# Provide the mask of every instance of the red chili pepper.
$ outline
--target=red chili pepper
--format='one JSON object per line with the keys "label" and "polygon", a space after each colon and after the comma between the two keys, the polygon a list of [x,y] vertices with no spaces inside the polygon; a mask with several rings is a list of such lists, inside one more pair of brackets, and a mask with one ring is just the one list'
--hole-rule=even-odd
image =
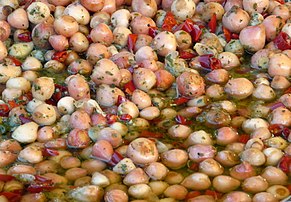
{"label": "red chili pepper", "polygon": [[115,151],[112,156],[110,161],[107,163],[111,166],[114,166],[120,162],[123,158],[123,157],[119,152]]}
{"label": "red chili pepper", "polygon": [[20,106],[21,104],[18,103],[14,100],[9,100],[8,102],[10,109]]}
{"label": "red chili pepper", "polygon": [[42,153],[44,157],[57,156],[59,155],[59,152],[57,150],[46,148],[45,147],[42,151]]}
{"label": "red chili pepper", "polygon": [[191,162],[189,166],[189,169],[193,171],[198,171],[199,169],[199,163],[193,162]]}
{"label": "red chili pepper", "polygon": [[32,40],[31,36],[31,32],[30,31],[26,31],[24,32],[19,34],[17,37],[20,41],[25,42],[31,42]]}
{"label": "red chili pepper", "polygon": [[19,118],[22,124],[28,123],[32,121],[32,119],[23,115],[22,113],[20,116],[19,114]]}
{"label": "red chili pepper", "polygon": [[181,105],[186,103],[191,99],[184,97],[181,97],[177,98],[172,102],[177,105]]}
{"label": "red chili pepper", "polygon": [[22,64],[22,62],[16,58],[12,56],[9,55],[5,58],[7,58],[11,61],[13,65],[17,66],[21,66]]}
{"label": "red chili pepper", "polygon": [[281,4],[285,4],[285,1],[283,0],[274,0],[280,3]]}
{"label": "red chili pepper", "polygon": [[129,51],[133,51],[135,47],[136,42],[138,37],[138,34],[129,34],[127,43],[128,49]]}
{"label": "red chili pepper", "polygon": [[216,14],[214,13],[211,18],[208,24],[209,29],[211,33],[215,33],[216,31],[217,25],[217,21]]}
{"label": "red chili pepper", "polygon": [[176,26],[173,31],[175,32],[179,30],[183,30],[189,33],[193,30],[194,22],[190,19],[186,19],[184,22]]}
{"label": "red chili pepper", "polygon": [[52,56],[52,60],[56,60],[60,62],[65,62],[65,61],[68,57],[68,52],[66,51],[61,51],[59,52],[55,52]]}
{"label": "red chili pepper", "polygon": [[10,202],[20,202],[21,200],[21,196],[22,198],[21,194],[12,192],[1,192],[0,195],[5,196],[8,200]]}
{"label": "red chili pepper", "polygon": [[197,26],[193,26],[193,29],[190,33],[190,34],[192,38],[193,43],[194,42],[198,42],[200,38],[200,37],[202,34],[202,33],[201,29],[196,27]]}
{"label": "red chili pepper", "polygon": [[93,41],[89,33],[86,37],[90,44],[94,42]]}
{"label": "red chili pepper", "polygon": [[114,114],[107,114],[106,116],[107,124],[111,124],[115,123],[118,119],[118,116]]}
{"label": "red chili pepper", "polygon": [[204,194],[207,195],[213,196],[215,200],[216,200],[220,199],[223,195],[223,194],[214,190],[206,190]]}
{"label": "red chili pepper", "polygon": [[287,94],[291,93],[291,87],[290,87],[284,91],[284,94]]}
{"label": "red chili pepper", "polygon": [[149,28],[148,35],[154,38],[159,32],[158,27],[156,27],[150,26]]}
{"label": "red chili pepper", "polygon": [[54,189],[54,187],[53,183],[36,183],[32,184],[27,187],[27,191],[31,193],[37,193],[45,191],[49,191],[53,189]]}
{"label": "red chili pepper", "polygon": [[15,179],[15,177],[11,175],[1,174],[0,175],[0,181],[7,182]]}
{"label": "red chili pepper", "polygon": [[275,136],[280,136],[287,140],[290,134],[291,133],[289,128],[284,126],[280,124],[273,124],[268,127],[268,128],[271,133]]}
{"label": "red chili pepper", "polygon": [[283,51],[286,50],[291,49],[291,40],[287,33],[283,32],[280,32],[273,41],[274,45],[279,49]]}
{"label": "red chili pepper", "polygon": [[289,134],[290,136],[291,132],[289,128],[285,127],[282,132],[281,135],[285,140],[288,140],[289,138]]}
{"label": "red chili pepper", "polygon": [[24,7],[22,8],[27,9],[30,5],[30,4],[36,1],[37,0],[24,0],[24,5],[23,3]]}
{"label": "red chili pepper", "polygon": [[132,116],[128,114],[123,114],[119,116],[119,119],[122,121],[130,121],[132,118]]}
{"label": "red chili pepper", "polygon": [[250,135],[246,134],[241,134],[239,137],[238,142],[246,144],[250,138]]}
{"label": "red chili pepper", "polygon": [[53,101],[54,99],[57,103],[62,97],[62,92],[61,91],[55,90],[54,94],[52,95]]}
{"label": "red chili pepper", "polygon": [[65,86],[59,84],[55,84],[55,88],[58,89],[63,93],[67,93],[68,92],[68,88],[69,87]]}
{"label": "red chili pepper", "polygon": [[172,144],[174,148],[184,149],[188,148],[181,142],[176,141],[171,143]]}
{"label": "red chili pepper", "polygon": [[3,117],[7,117],[9,113],[10,110],[8,105],[6,104],[0,104],[0,116]]}
{"label": "red chili pepper", "polygon": [[235,33],[232,33],[231,36],[232,39],[239,39],[239,35]]}
{"label": "red chili pepper", "polygon": [[180,124],[184,125],[188,125],[189,123],[186,118],[181,115],[177,115],[175,118],[175,121]]}
{"label": "red chili pepper", "polygon": [[152,132],[147,130],[143,130],[140,135],[140,137],[153,138],[162,138],[164,135],[162,133],[156,132]]}
{"label": "red chili pepper", "polygon": [[226,41],[227,42],[228,42],[232,39],[231,34],[231,33],[227,28],[223,27],[223,31]]}
{"label": "red chili pepper", "polygon": [[33,96],[31,92],[29,92],[23,95],[28,99],[26,100],[31,101],[33,98]]}
{"label": "red chili pepper", "polygon": [[275,136],[280,136],[282,132],[285,127],[283,125],[279,124],[273,124],[268,127],[268,128],[271,133]]}
{"label": "red chili pepper", "polygon": [[122,103],[127,101],[128,100],[124,97],[120,95],[118,95],[117,102],[116,106],[117,105],[118,106]]}
{"label": "red chili pepper", "polygon": [[188,192],[188,193],[185,198],[185,200],[188,200],[196,197],[201,195],[201,192],[199,191],[192,191]]}
{"label": "red chili pepper", "polygon": [[290,184],[286,186],[290,193],[291,193],[291,184]]}
{"label": "red chili pepper", "polygon": [[164,21],[162,25],[162,29],[165,31],[167,31],[171,32],[173,28],[177,23],[177,22],[172,12],[167,12],[166,17],[165,15]]}
{"label": "red chili pepper", "polygon": [[131,95],[135,89],[136,89],[132,80],[130,81],[124,85],[124,91],[129,94]]}
{"label": "red chili pepper", "polygon": [[179,57],[183,59],[187,59],[185,60],[190,59],[191,59],[195,57],[196,56],[198,55],[193,52],[185,51],[186,50],[182,50],[180,51],[179,52]]}
{"label": "red chili pepper", "polygon": [[52,180],[45,177],[38,175],[33,176],[35,177],[36,182],[41,182],[52,183]]}
{"label": "red chili pepper", "polygon": [[278,165],[278,166],[281,170],[287,174],[289,174],[291,171],[291,157],[286,155],[282,157]]}
{"label": "red chili pepper", "polygon": [[198,60],[201,66],[204,68],[209,69],[207,70],[221,69],[222,67],[220,60],[214,57],[212,56],[214,55],[207,54],[205,55],[203,55],[199,56]]}
{"label": "red chili pepper", "polygon": [[13,108],[23,105],[26,105],[24,104],[28,103],[29,100],[26,96],[22,95],[20,97],[16,98],[13,100],[9,100],[8,103],[10,110]]}

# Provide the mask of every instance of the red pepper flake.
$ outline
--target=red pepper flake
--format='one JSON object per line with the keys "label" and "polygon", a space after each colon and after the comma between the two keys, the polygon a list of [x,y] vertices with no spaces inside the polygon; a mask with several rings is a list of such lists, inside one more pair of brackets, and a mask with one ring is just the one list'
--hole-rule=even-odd
{"label": "red pepper flake", "polygon": [[134,84],[132,80],[130,81],[124,85],[124,91],[130,95],[132,94],[135,89],[136,89]]}
{"label": "red pepper flake", "polygon": [[285,140],[288,140],[289,138],[289,134],[290,136],[291,132],[289,128],[285,127],[282,132],[281,135]]}
{"label": "red pepper flake", "polygon": [[10,202],[20,202],[21,200],[21,196],[22,198],[21,194],[12,192],[1,192],[0,194],[1,196],[5,196],[8,200]]}
{"label": "red pepper flake", "polygon": [[231,33],[227,28],[223,27],[223,31],[226,41],[227,42],[228,42],[232,39],[231,34]]}
{"label": "red pepper flake", "polygon": [[34,98],[33,97],[31,92],[26,93],[24,96],[28,99],[26,100],[30,101]]}
{"label": "red pepper flake", "polygon": [[118,116],[114,114],[107,114],[106,116],[107,124],[112,124],[116,122],[117,122],[118,118]]}
{"label": "red pepper flake", "polygon": [[198,55],[194,52],[193,52],[182,50],[179,51],[179,56],[180,58],[188,60],[193,58]]}
{"label": "red pepper flake", "polygon": [[189,169],[193,171],[198,171],[199,169],[199,163],[193,162],[191,162],[189,166]]}
{"label": "red pepper flake", "polygon": [[232,33],[231,36],[232,39],[239,39],[239,35],[235,33]]}
{"label": "red pepper flake", "polygon": [[119,116],[119,120],[124,121],[128,121],[132,120],[132,116],[128,114],[123,114]]}
{"label": "red pepper flake", "polygon": [[286,155],[282,157],[278,165],[278,166],[281,170],[287,174],[289,174],[291,171],[291,157]]}
{"label": "red pepper flake", "polygon": [[192,191],[188,192],[188,193],[185,198],[186,201],[190,199],[194,198],[201,195],[201,192],[199,191]]}
{"label": "red pepper flake", "polygon": [[291,49],[291,40],[287,33],[283,32],[280,32],[273,41],[274,45],[279,49],[283,51],[286,50]]}
{"label": "red pepper flake", "polygon": [[113,167],[114,166],[120,162],[123,158],[123,157],[119,152],[115,151],[114,152],[111,158],[111,159],[107,164]]}
{"label": "red pepper flake", "polygon": [[118,95],[117,101],[116,105],[118,106],[122,103],[127,101],[128,100],[124,97],[120,95]]}
{"label": "red pepper flake", "polygon": [[0,116],[3,117],[7,117],[9,113],[10,110],[8,105],[6,104],[0,104]]}
{"label": "red pepper flake", "polygon": [[36,1],[37,0],[23,0],[24,4],[23,2],[24,7],[22,8],[27,9],[30,5],[30,4]]}
{"label": "red pepper flake", "polygon": [[174,148],[184,149],[188,148],[182,143],[184,142],[180,142],[176,141],[171,143],[172,144]]}
{"label": "red pepper flake", "polygon": [[214,190],[206,190],[204,194],[206,195],[213,196],[215,200],[216,200],[220,199],[223,195],[223,194]]}
{"label": "red pepper flake", "polygon": [[183,30],[187,32],[188,33],[190,33],[193,29],[194,24],[193,20],[192,20],[188,18],[189,19],[187,19],[182,23],[178,25],[175,26],[173,30],[173,32],[180,31],[178,30]]}
{"label": "red pepper flake", "polygon": [[15,179],[15,177],[11,175],[4,174],[0,174],[0,181],[7,182]]}
{"label": "red pepper flake", "polygon": [[239,137],[238,142],[246,144],[249,140],[250,139],[250,135],[246,134],[241,134]]}
{"label": "red pepper flake", "polygon": [[186,119],[186,118],[181,115],[177,115],[175,118],[175,121],[180,124],[185,125],[189,125],[192,123]]}
{"label": "red pepper flake", "polygon": [[41,182],[51,182],[53,181],[45,177],[38,175],[36,175],[34,176],[36,181]]}
{"label": "red pepper flake", "polygon": [[239,39],[239,35],[235,33],[231,33],[227,28],[223,27],[223,31],[226,41],[227,42],[228,42],[232,39]]}
{"label": "red pepper flake", "polygon": [[22,62],[16,58],[10,55],[9,54],[6,58],[10,60],[11,61],[13,65],[17,66],[21,66],[22,64]]}
{"label": "red pepper flake", "polygon": [[193,42],[195,42],[199,41],[199,39],[202,34],[202,33],[201,29],[205,27],[203,26],[195,25],[195,23],[190,19],[186,19],[184,22],[179,25],[178,25],[173,28],[173,32],[175,32],[179,30],[183,30],[190,34]]}
{"label": "red pepper flake", "polygon": [[284,94],[287,94],[291,93],[291,87],[290,87],[284,91]]}
{"label": "red pepper flake", "polygon": [[158,27],[150,26],[149,28],[148,35],[154,38],[159,32]]}
{"label": "red pepper flake", "polygon": [[31,36],[31,32],[30,31],[27,31],[20,33],[17,37],[20,41],[25,42],[31,42],[32,40]]}
{"label": "red pepper flake", "polygon": [[268,127],[268,128],[271,133],[275,136],[280,136],[282,132],[285,127],[281,124],[273,124]]}
{"label": "red pepper flake", "polygon": [[285,125],[279,124],[273,124],[268,127],[268,128],[271,133],[275,136],[280,136],[286,140],[288,140],[288,138],[290,134],[291,133],[289,128],[284,126]]}
{"label": "red pepper flake", "polygon": [[211,18],[208,24],[209,29],[211,33],[215,33],[216,32],[217,24],[217,18],[215,13],[214,13]]}
{"label": "red pepper flake", "polygon": [[89,33],[86,37],[90,44],[94,42],[93,41]]}
{"label": "red pepper flake", "polygon": [[59,152],[57,150],[46,148],[45,147],[42,151],[42,153],[44,157],[57,156],[59,155]]}
{"label": "red pepper flake", "polygon": [[28,103],[29,100],[27,96],[23,95],[19,96],[21,97],[16,98],[13,100],[9,100],[8,103],[10,110],[13,108],[23,105],[26,105],[24,104]]}
{"label": "red pepper flake", "polygon": [[280,3],[281,4],[285,4],[285,1],[283,0],[274,0]]}
{"label": "red pepper flake", "polygon": [[54,189],[54,186],[52,182],[50,183],[45,182],[43,183],[34,183],[30,185],[27,187],[27,191],[31,193],[38,193],[46,191],[50,191],[50,190]]}
{"label": "red pepper flake", "polygon": [[165,15],[164,21],[162,25],[162,30],[171,32],[174,26],[177,25],[177,22],[172,12],[167,12],[166,17]]}
{"label": "red pepper flake", "polygon": [[134,51],[136,42],[138,37],[138,34],[129,34],[127,44],[129,52],[130,51]]}
{"label": "red pepper flake", "polygon": [[192,38],[193,43],[194,42],[198,42],[202,34],[202,32],[201,28],[197,28],[196,26],[193,26],[193,29],[190,33],[190,34]]}
{"label": "red pepper flake", "polygon": [[20,106],[21,104],[18,103],[14,100],[9,100],[8,102],[10,109]]}
{"label": "red pepper flake", "polygon": [[206,69],[208,70],[221,69],[222,67],[220,60],[216,58],[213,55],[209,54],[205,54],[207,55],[203,55],[199,56],[198,60],[201,66]]}
{"label": "red pepper flake", "polygon": [[180,105],[187,103],[190,99],[185,97],[178,97],[180,98],[176,98],[173,102],[173,104]]}
{"label": "red pepper flake", "polygon": [[164,135],[162,133],[156,132],[152,132],[147,130],[143,130],[140,135],[140,137],[151,138],[162,138]]}
{"label": "red pepper flake", "polygon": [[68,58],[68,54],[69,55],[67,51],[61,51],[59,52],[55,52],[52,56],[52,60],[56,60],[62,63],[62,62],[66,62],[64,61]]}
{"label": "red pepper flake", "polygon": [[53,189],[54,188],[54,184],[51,179],[46,178],[38,175],[35,175],[35,181],[27,187],[27,191],[31,193],[37,193],[45,191],[49,191]]}

